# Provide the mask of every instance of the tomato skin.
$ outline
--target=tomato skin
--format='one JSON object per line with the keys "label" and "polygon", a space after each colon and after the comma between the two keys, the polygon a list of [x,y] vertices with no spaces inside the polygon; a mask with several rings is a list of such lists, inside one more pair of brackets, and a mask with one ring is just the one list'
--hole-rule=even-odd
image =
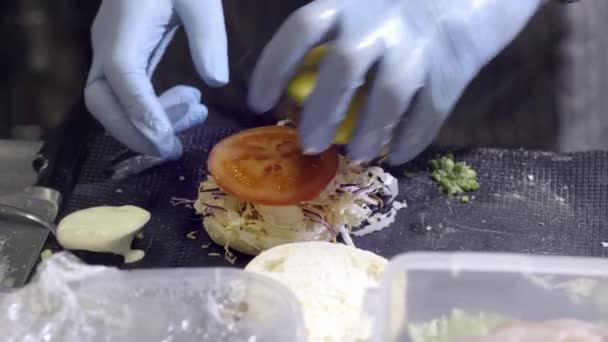
{"label": "tomato skin", "polygon": [[207,162],[209,171],[223,191],[240,199],[252,203],[273,206],[297,205],[301,203],[315,199],[335,176],[339,165],[339,157],[337,149],[333,147],[318,155],[303,155],[299,143],[299,136],[297,130],[293,128],[280,126],[268,126],[246,130],[226,138],[213,147]]}

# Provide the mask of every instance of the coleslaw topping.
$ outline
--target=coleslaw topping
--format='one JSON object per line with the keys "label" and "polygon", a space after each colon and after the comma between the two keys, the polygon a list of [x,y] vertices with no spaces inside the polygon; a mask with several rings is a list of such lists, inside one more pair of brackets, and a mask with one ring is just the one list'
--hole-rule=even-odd
{"label": "coleslaw topping", "polygon": [[[273,237],[277,245],[285,242],[320,240],[335,240],[338,233],[343,234],[343,239],[348,245],[353,245],[349,235],[361,236],[384,229],[392,223],[398,211],[406,207],[405,201],[395,201],[398,191],[398,180],[378,166],[366,167],[341,156],[339,168],[334,178],[315,200],[295,206],[265,206],[243,201],[222,191],[212,176],[208,176],[206,180],[199,185],[198,197],[194,207],[198,213],[204,216],[204,226],[209,223],[220,224],[234,239],[238,238],[260,251],[269,246],[259,246],[259,236]],[[384,213],[379,210],[390,204],[390,209]]]}

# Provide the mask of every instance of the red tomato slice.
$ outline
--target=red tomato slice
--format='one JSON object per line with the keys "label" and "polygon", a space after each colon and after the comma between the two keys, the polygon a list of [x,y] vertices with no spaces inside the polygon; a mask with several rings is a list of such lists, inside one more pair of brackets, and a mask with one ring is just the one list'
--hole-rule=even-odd
{"label": "red tomato slice", "polygon": [[298,131],[293,128],[277,126],[270,126],[246,130],[226,138],[219,142],[211,151],[208,160],[208,169],[222,190],[242,200],[258,204],[275,206],[296,205],[302,202],[315,199],[335,176],[339,163],[339,155],[334,147],[319,155],[304,155],[300,149]]}

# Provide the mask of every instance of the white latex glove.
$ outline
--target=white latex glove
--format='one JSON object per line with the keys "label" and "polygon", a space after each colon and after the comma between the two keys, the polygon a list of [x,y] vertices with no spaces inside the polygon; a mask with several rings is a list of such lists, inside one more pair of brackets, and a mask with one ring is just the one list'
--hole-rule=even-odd
{"label": "white latex glove", "polygon": [[322,62],[314,91],[308,98],[301,114],[300,127],[302,144],[306,153],[318,153],[329,147],[356,89],[364,83],[366,74],[377,62],[378,68],[366,104],[358,116],[355,130],[348,147],[352,158],[366,161],[378,156],[383,145],[390,142],[390,161],[395,164],[409,161],[429,145],[468,84],[480,70],[514,38],[544,1],[536,0],[317,0],[293,13],[282,26],[265,48],[255,69],[249,94],[249,104],[255,111],[264,112],[275,106],[303,57],[313,46],[332,39],[331,49]]}
{"label": "white latex glove", "polygon": [[104,0],[95,19],[92,29],[92,41],[94,56],[85,91],[86,106],[110,134],[136,152],[167,159],[178,159],[182,153],[182,146],[175,134],[205,121],[208,109],[201,103],[201,94],[197,89],[186,86],[175,86],[158,97],[151,83],[150,78],[178,27],[183,24],[188,37],[192,58],[198,72],[209,85],[218,86],[226,84],[229,78],[226,34],[221,0],[160,0],[148,1],[126,0]]}

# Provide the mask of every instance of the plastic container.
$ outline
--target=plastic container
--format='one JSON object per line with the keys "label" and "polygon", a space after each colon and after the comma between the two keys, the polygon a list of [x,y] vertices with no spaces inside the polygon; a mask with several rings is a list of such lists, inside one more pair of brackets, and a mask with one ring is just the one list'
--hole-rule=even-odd
{"label": "plastic container", "polygon": [[[576,319],[594,323],[605,321],[608,317],[608,261],[598,258],[591,258],[480,253],[407,253],[392,259],[384,274],[379,288],[370,292],[366,300],[366,309],[374,316],[372,342],[412,341],[411,326],[420,327],[431,322],[451,317],[455,310],[476,316],[483,315],[503,318],[507,320],[516,319],[527,320]],[[475,335],[474,331],[466,333]]]}
{"label": "plastic container", "polygon": [[[236,269],[222,268],[210,268],[208,269],[177,269],[157,270],[140,270],[118,274],[114,277],[105,275],[97,279],[93,278],[80,285],[79,291],[93,292],[110,301],[115,300],[137,306],[145,320],[134,320],[124,340],[139,341],[149,340],[174,341],[305,341],[304,326],[299,304],[290,291],[272,280]],[[126,294],[125,282],[130,287]],[[112,287],[113,283],[121,286]]]}
{"label": "plastic container", "polygon": [[81,265],[59,255],[44,265],[34,281],[28,287],[5,296],[6,302],[0,301],[0,329],[3,333],[2,341],[30,341],[99,342],[163,341],[167,342],[190,341],[254,341],[258,342],[291,341],[298,342],[305,341],[304,323],[298,302],[288,289],[270,279],[237,269],[224,268],[161,269],[122,271]]}

